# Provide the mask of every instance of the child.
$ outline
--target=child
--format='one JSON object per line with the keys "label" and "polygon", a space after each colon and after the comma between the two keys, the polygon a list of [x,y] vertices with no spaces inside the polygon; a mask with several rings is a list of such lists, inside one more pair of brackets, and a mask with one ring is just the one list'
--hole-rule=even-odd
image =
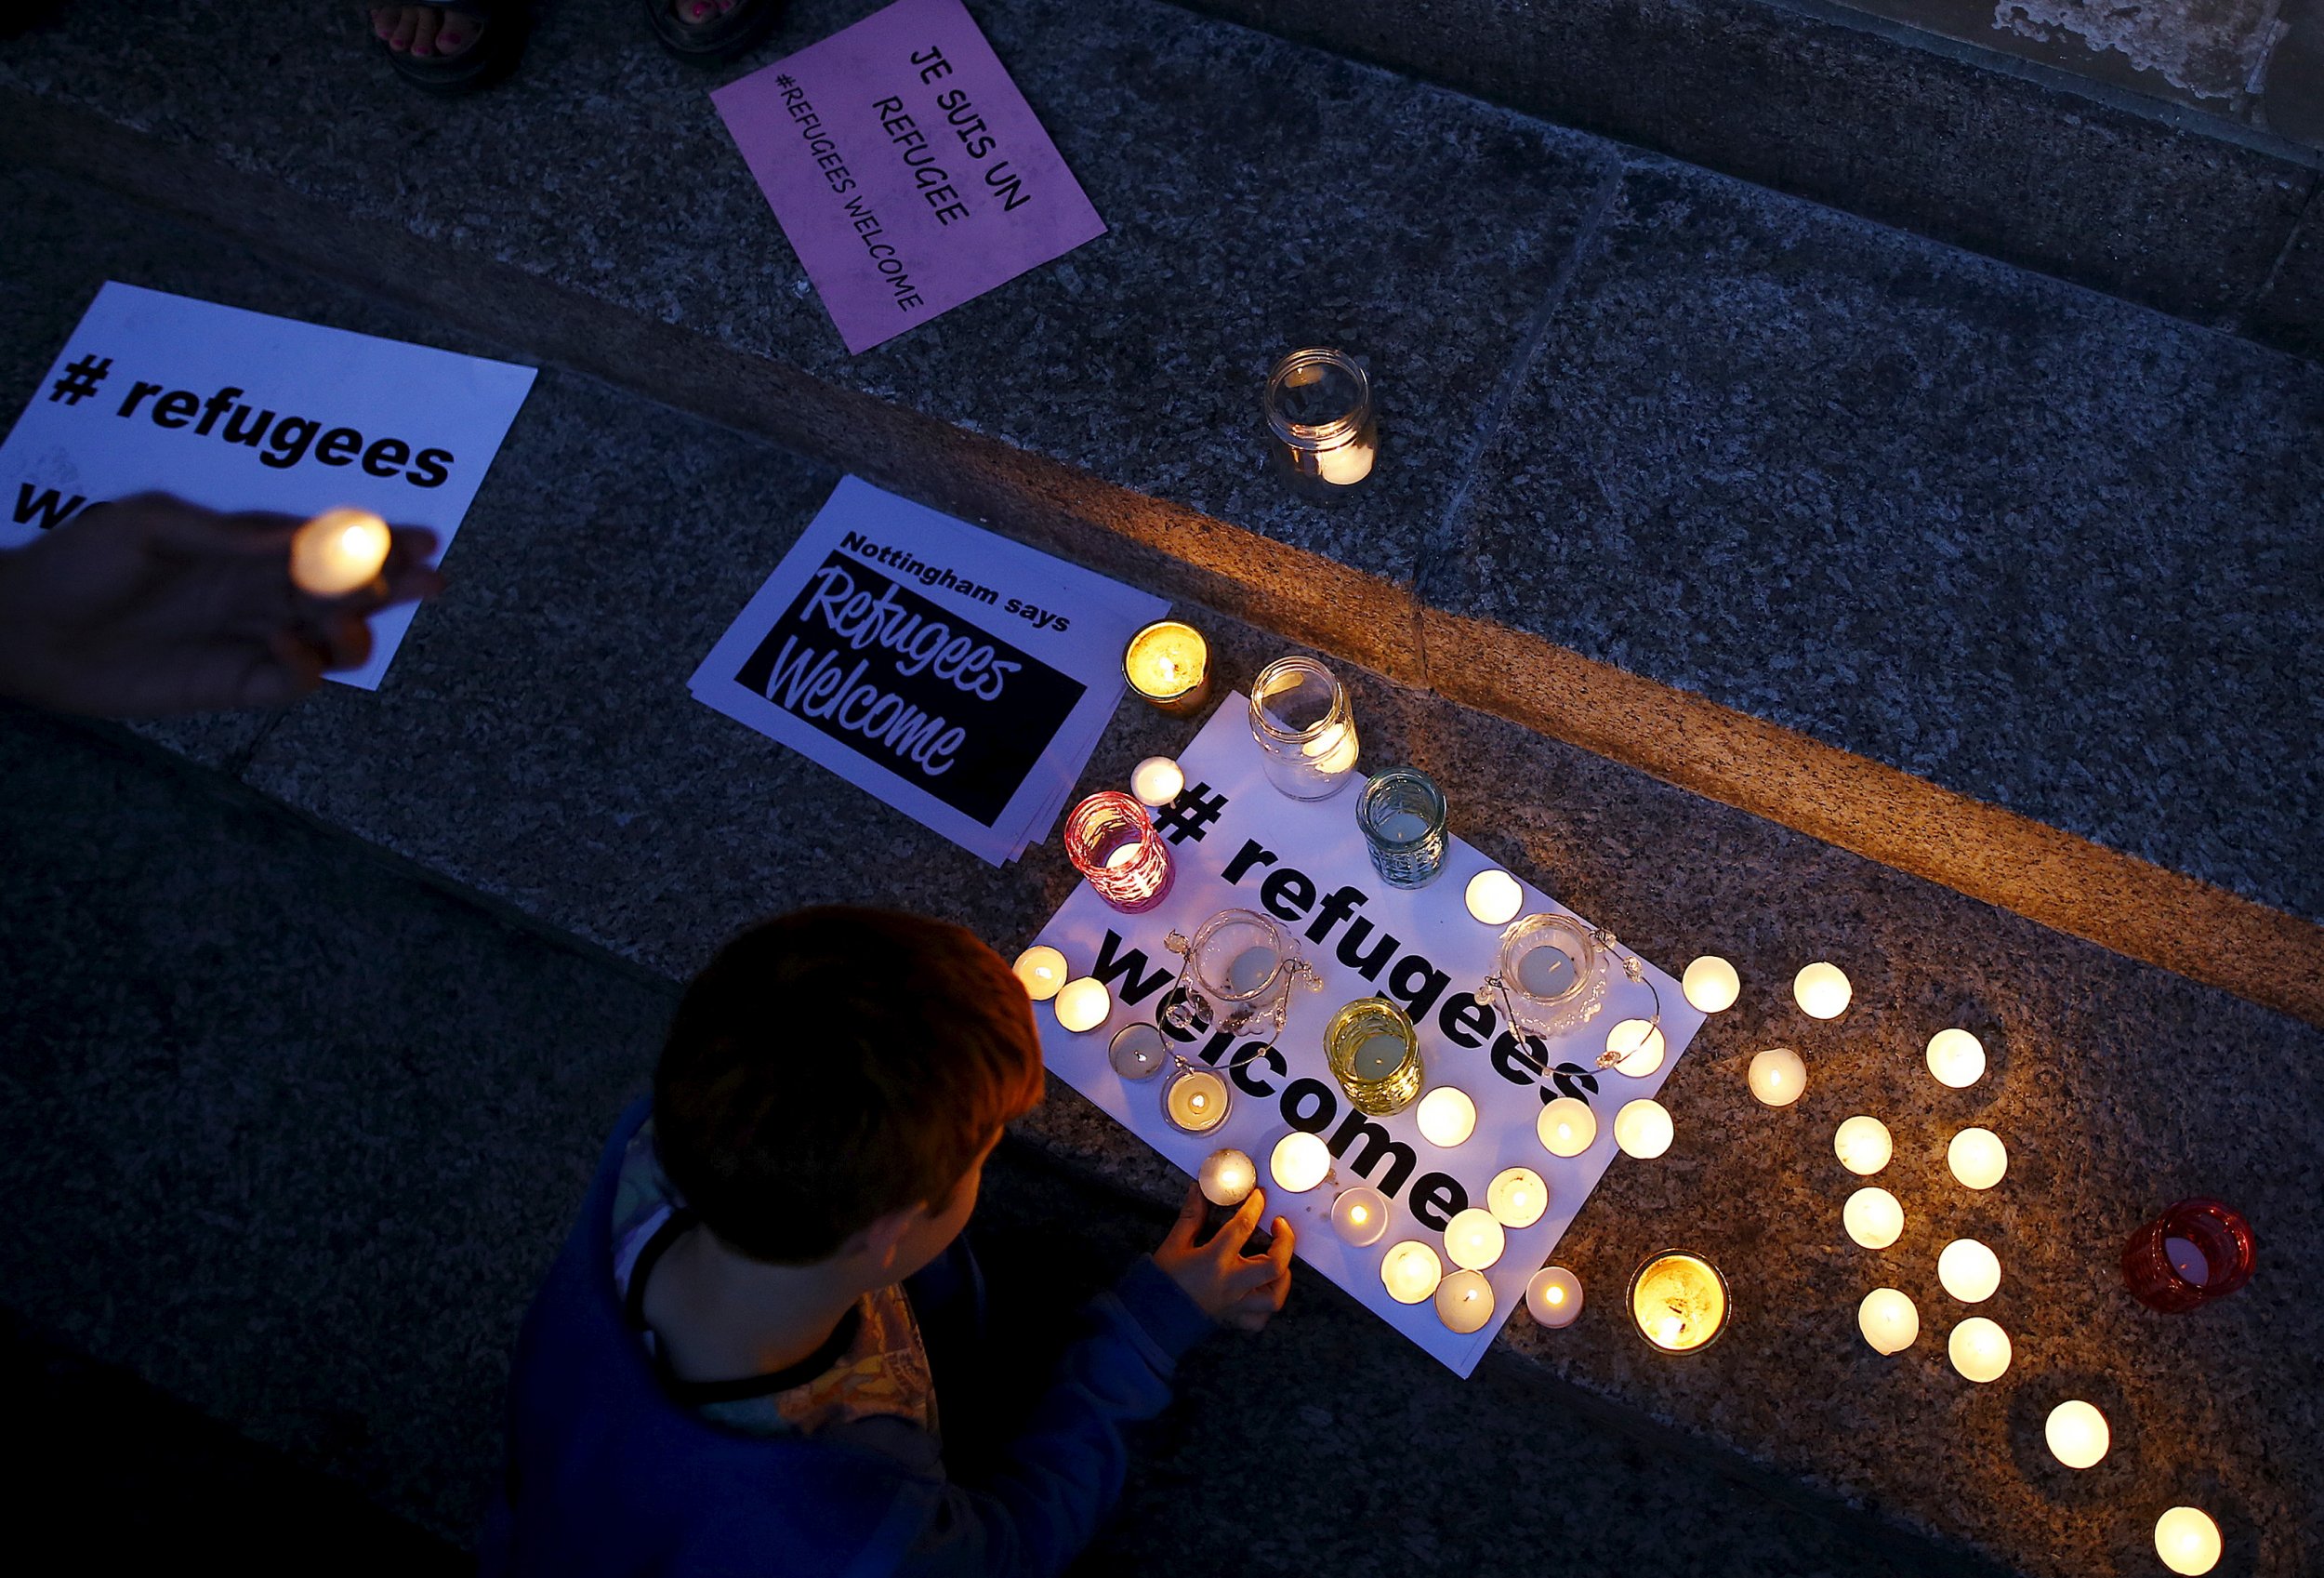
{"label": "child", "polygon": [[[825,907],[765,922],[731,942],[684,993],[655,1077],[654,1094],[617,1123],[574,1229],[522,1326],[511,1378],[508,1467],[484,1537],[484,1574],[1051,1574],[1079,1553],[1119,1492],[1127,1467],[1123,1428],[1163,1410],[1176,1359],[1219,1323],[1258,1331],[1287,1295],[1293,1234],[1280,1217],[1265,1255],[1241,1253],[1264,1207],[1256,1190],[1221,1232],[1197,1246],[1202,1198],[1194,1190],[1163,1245],[1084,1310],[1084,1331],[1046,1375],[1010,1372],[982,1331],[983,1277],[959,1237],[1002,1127],[1042,1095],[1041,1058],[1027,996],[1004,961],[961,928],[908,915]],[[970,1452],[949,1411],[994,1381],[1031,1407],[994,1451]]]}

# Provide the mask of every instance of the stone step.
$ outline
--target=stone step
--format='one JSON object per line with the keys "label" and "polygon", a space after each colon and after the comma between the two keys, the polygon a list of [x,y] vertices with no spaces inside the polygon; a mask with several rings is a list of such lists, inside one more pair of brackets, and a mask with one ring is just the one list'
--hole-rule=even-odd
{"label": "stone step", "polygon": [[[431,335],[467,332],[792,447],[1047,548],[1546,733],[2081,937],[2324,1021],[2324,875],[2314,685],[2324,483],[2324,370],[2121,302],[1150,0],[1089,12],[1054,0],[988,0],[976,12],[1113,229],[1102,239],[864,357],[848,358],[706,98],[706,79],[647,48],[627,6],[597,0],[555,8],[516,81],[467,103],[419,99],[363,56],[360,17],[258,8],[264,52],[186,12],[69,18],[0,54],[0,125],[19,155],[105,184],[427,314]],[[1262,471],[1255,393],[1273,356],[1298,343],[1333,343],[1370,358],[1387,445],[1375,485],[1336,511],[1291,499]],[[829,33],[872,0],[801,0],[763,59]],[[29,389],[63,326],[10,339],[14,387]]]}

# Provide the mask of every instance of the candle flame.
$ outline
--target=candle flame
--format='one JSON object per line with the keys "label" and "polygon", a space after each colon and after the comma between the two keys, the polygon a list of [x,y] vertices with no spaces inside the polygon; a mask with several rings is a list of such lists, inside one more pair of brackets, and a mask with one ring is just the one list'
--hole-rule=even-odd
{"label": "candle flame", "polygon": [[1552,1284],[1548,1290],[1547,1296],[1548,1302],[1553,1305],[1562,1305],[1565,1296],[1564,1287]]}
{"label": "candle flame", "polygon": [[1360,1225],[1368,1220],[1368,1213],[1366,1207],[1359,1204],[1351,1208],[1351,1217],[1353,1222]]}

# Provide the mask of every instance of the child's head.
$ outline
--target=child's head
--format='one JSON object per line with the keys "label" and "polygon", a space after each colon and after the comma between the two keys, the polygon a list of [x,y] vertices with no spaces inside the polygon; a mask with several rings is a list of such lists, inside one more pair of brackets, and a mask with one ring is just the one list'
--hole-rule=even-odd
{"label": "child's head", "polygon": [[864,1253],[899,1278],[936,1255],[967,1218],[983,1160],[1006,1121],[1030,1108],[1042,1094],[1040,1053],[1027,995],[1005,961],[963,928],[924,918],[867,908],[829,907],[799,910],[756,925],[729,943],[684,992],[656,1073],[654,1097],[657,1155],[671,1180],[718,1239],[738,1253],[767,1263],[803,1265]]}

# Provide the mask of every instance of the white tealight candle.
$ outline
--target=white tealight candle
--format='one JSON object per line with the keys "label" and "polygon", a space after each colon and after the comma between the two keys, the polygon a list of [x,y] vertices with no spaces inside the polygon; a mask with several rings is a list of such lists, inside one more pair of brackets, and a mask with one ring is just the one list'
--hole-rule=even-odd
{"label": "white tealight candle", "polygon": [[2005,1174],[2008,1157],[2005,1145],[1992,1131],[1974,1126],[1958,1133],[1948,1146],[1948,1166],[1958,1181],[1971,1189],[1985,1190],[1997,1185]]}
{"label": "white tealight candle", "polygon": [[2159,1558],[2173,1573],[2197,1576],[2209,1572],[2218,1564],[2223,1549],[2222,1536],[2214,1521],[2198,1508],[2183,1505],[2170,1508],[2159,1518],[2154,1536]]}
{"label": "white tealight candle", "polygon": [[1354,766],[1359,748],[1358,738],[1354,731],[1344,723],[1334,723],[1327,725],[1301,747],[1302,754],[1313,761],[1317,772],[1327,775],[1347,772]]}
{"label": "white tealight candle", "polygon": [[1461,1269],[1443,1278],[1434,1290],[1434,1305],[1440,1319],[1450,1331],[1464,1334],[1479,1331],[1492,1317],[1496,1303],[1489,1281],[1478,1269]]}
{"label": "white tealight candle", "polygon": [[1358,439],[1337,446],[1314,451],[1314,457],[1321,481],[1339,485],[1351,485],[1363,480],[1374,467],[1375,445]]}
{"label": "white tealight candle", "polygon": [[1879,1353],[1890,1356],[1909,1346],[1918,1339],[1919,1324],[1917,1310],[1909,1297],[1896,1289],[1876,1288],[1859,1305],[1858,1324],[1863,1339]]}
{"label": "white tealight candle", "polygon": [[1541,1144],[1554,1156],[1568,1158],[1578,1156],[1590,1148],[1596,1137],[1597,1122],[1593,1112],[1587,1104],[1576,1098],[1561,1096],[1545,1105],[1537,1121],[1537,1133]]}
{"label": "white tealight candle", "polygon": [[1536,1321],[1544,1327],[1562,1328],[1568,1326],[1578,1317],[1583,1304],[1583,1290],[1578,1276],[1563,1266],[1550,1266],[1536,1274],[1528,1282],[1525,1295],[1528,1309]]}
{"label": "white tealight candle", "polygon": [[1231,1094],[1223,1080],[1210,1070],[1195,1068],[1182,1071],[1167,1087],[1164,1099],[1167,1117],[1175,1126],[1187,1133],[1206,1133],[1222,1123],[1230,1109]]}
{"label": "white tealight candle", "polygon": [[356,591],[377,579],[390,550],[392,538],[386,523],[376,514],[355,509],[332,509],[308,521],[293,535],[290,550],[290,571],[295,586],[312,596],[334,597]]}
{"label": "white tealight candle", "polygon": [[1860,1175],[1872,1175],[1887,1165],[1893,1154],[1893,1142],[1887,1127],[1878,1120],[1868,1116],[1855,1116],[1842,1122],[1835,1132],[1834,1147],[1838,1158],[1848,1170]]}
{"label": "white tealight candle", "polygon": [[1304,1193],[1321,1183],[1330,1171],[1331,1156],[1326,1143],[1316,1134],[1295,1130],[1279,1139],[1271,1155],[1270,1173],[1278,1187],[1290,1193]]}
{"label": "white tealight candle", "polygon": [[1060,950],[1044,945],[1037,945],[1019,954],[1012,966],[1013,972],[1023,984],[1030,998],[1035,1001],[1045,1001],[1055,998],[1068,977],[1067,961]]}
{"label": "white tealight candle", "polygon": [[1985,1073],[1987,1059],[1981,1041],[1969,1032],[1957,1028],[1946,1028],[1936,1033],[1927,1044],[1925,1057],[1929,1071],[1942,1083],[1952,1088],[1965,1088],[1974,1083]]}
{"label": "white tealight candle", "polygon": [[1714,1014],[1731,1007],[1739,994],[1739,975],[1729,961],[1718,956],[1706,955],[1697,958],[1686,967],[1682,979],[1683,992],[1691,1005],[1707,1014]]}
{"label": "white tealight candle", "polygon": [[1471,879],[1465,890],[1465,900],[1468,910],[1475,920],[1488,925],[1503,925],[1514,917],[1522,906],[1524,895],[1521,884],[1506,871],[1489,868]]}
{"label": "white tealight candle", "polygon": [[1438,1086],[1422,1096],[1416,1112],[1416,1121],[1422,1137],[1433,1145],[1447,1149],[1464,1143],[1474,1131],[1477,1114],[1473,1101],[1463,1092],[1451,1086]]}
{"label": "white tealight candle", "polygon": [[1763,1104],[1775,1107],[1787,1107],[1797,1101],[1804,1087],[1804,1065],[1798,1054],[1789,1048],[1768,1048],[1755,1054],[1749,1067],[1748,1082],[1754,1097]]}
{"label": "white tealight candle", "polygon": [[1991,1296],[1998,1288],[2002,1273],[1997,1257],[1987,1246],[1973,1239],[1960,1239],[1948,1243],[1939,1254],[1938,1280],[1948,1293],[1963,1303],[1976,1304]]}
{"label": "white tealight candle", "polygon": [[1387,1200],[1379,1191],[1367,1187],[1356,1187],[1342,1191],[1335,1200],[1332,1214],[1334,1229],[1343,1240],[1356,1247],[1367,1247],[1378,1241],[1384,1234],[1388,1226],[1389,1207]]}
{"label": "white tealight candle", "polygon": [[1227,986],[1231,992],[1246,994],[1257,991],[1270,980],[1280,963],[1280,957],[1273,948],[1260,944],[1243,950],[1228,964]]}
{"label": "white tealight candle", "polygon": [[1880,1187],[1868,1187],[1853,1192],[1843,1206],[1843,1226],[1850,1238],[1861,1247],[1881,1251],[1893,1245],[1901,1235],[1905,1218],[1901,1205],[1895,1194]]}
{"label": "white tealight candle", "polygon": [[1948,1357],[1956,1371],[1973,1382],[1990,1383],[2007,1370],[2011,1357],[2011,1343],[2006,1333],[1996,1322],[1982,1317],[1973,1317],[1957,1323],[1948,1340]]}
{"label": "white tealight candle", "polygon": [[1486,1210],[1471,1207],[1454,1214],[1445,1231],[1446,1256],[1458,1268],[1474,1271],[1485,1269],[1497,1263],[1505,1249],[1506,1236],[1501,1225]]}
{"label": "white tealight candle", "polygon": [[1624,1075],[1635,1078],[1648,1077],[1661,1068],[1667,1050],[1666,1039],[1658,1027],[1648,1019],[1630,1018],[1618,1022],[1609,1029],[1605,1049],[1618,1057],[1615,1067]]}
{"label": "white tealight candle", "polygon": [[2110,1447],[2110,1427],[2101,1412],[2089,1402],[2074,1399],[2058,1404],[2048,1416],[2045,1425],[2045,1440],[2053,1455],[2065,1465],[2077,1469],[2089,1469],[2104,1458]]}
{"label": "white tealight candle", "polygon": [[1521,1229],[1531,1226],[1545,1213],[1549,1199],[1546,1183],[1535,1170],[1521,1166],[1512,1166],[1496,1174],[1486,1188],[1486,1210],[1505,1227]]}
{"label": "white tealight candle", "polygon": [[1794,983],[1795,1001],[1803,1012],[1819,1020],[1834,1019],[1848,1007],[1853,989],[1845,974],[1829,962],[1816,961],[1799,971]]}
{"label": "white tealight candle", "polygon": [[1630,1156],[1643,1160],[1657,1159],[1668,1150],[1673,1139],[1673,1123],[1666,1108],[1654,1100],[1642,1098],[1625,1104],[1617,1113],[1614,1124],[1614,1134],[1618,1147]]}
{"label": "white tealight candle", "polygon": [[1184,787],[1183,772],[1173,760],[1160,757],[1150,757],[1140,762],[1133,770],[1130,780],[1133,796],[1149,807],[1160,807],[1171,803]]}
{"label": "white tealight candle", "polygon": [[1443,1277],[1441,1259],[1431,1247],[1416,1240],[1404,1240],[1392,1247],[1381,1259],[1381,1277],[1387,1292],[1395,1301],[1411,1306],[1432,1297]]}
{"label": "white tealight candle", "polygon": [[1517,972],[1520,983],[1526,992],[1538,999],[1553,999],[1572,990],[1576,982],[1574,960],[1561,949],[1547,944],[1532,948],[1520,958]]}
{"label": "white tealight candle", "polygon": [[1203,1161],[1197,1176],[1198,1186],[1204,1197],[1216,1206],[1236,1207],[1248,1197],[1257,1182],[1256,1169],[1251,1158],[1240,1149],[1229,1147],[1214,1151]]}
{"label": "white tealight candle", "polygon": [[1082,977],[1063,983],[1054,996],[1054,1011],[1060,1026],[1071,1032],[1079,1033],[1093,1029],[1104,1022],[1111,1013],[1110,994],[1104,984],[1092,977]]}

